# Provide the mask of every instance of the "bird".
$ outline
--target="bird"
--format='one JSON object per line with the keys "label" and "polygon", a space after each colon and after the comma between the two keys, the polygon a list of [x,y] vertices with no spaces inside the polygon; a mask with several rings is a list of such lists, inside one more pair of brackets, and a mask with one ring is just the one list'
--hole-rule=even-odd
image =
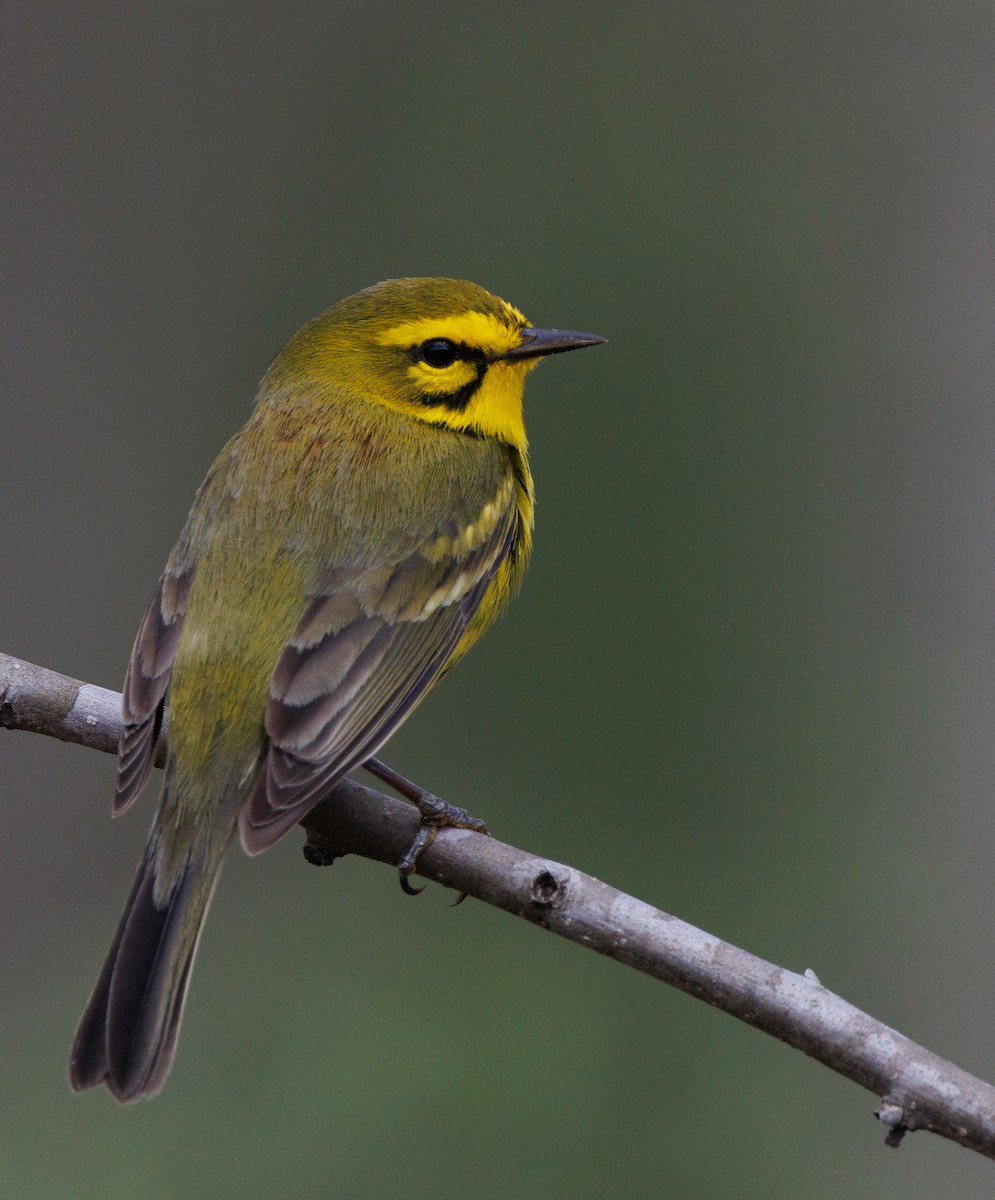
{"label": "bird", "polygon": [[[226,854],[237,835],[249,856],[263,852],[306,815],[345,774],[366,764],[402,781],[374,756],[432,686],[488,628],[520,585],[532,548],[534,499],[522,405],[525,376],[542,358],[605,341],[596,335],[534,327],[517,308],[470,281],[424,277],[387,280],[347,297],[302,327],[270,362],[247,424],[223,447],[201,486],[137,633],[123,688],[114,815],[130,807],[150,777],[168,708],[168,733],[161,797],[145,851],[107,957],[78,1027],[71,1053],[70,1082],[74,1092],[104,1084],[122,1104],[159,1093],[171,1069],[197,944]],[[458,809],[440,816],[427,807],[422,828],[452,823],[483,827]],[[414,851],[402,861],[402,883],[414,865]]]}

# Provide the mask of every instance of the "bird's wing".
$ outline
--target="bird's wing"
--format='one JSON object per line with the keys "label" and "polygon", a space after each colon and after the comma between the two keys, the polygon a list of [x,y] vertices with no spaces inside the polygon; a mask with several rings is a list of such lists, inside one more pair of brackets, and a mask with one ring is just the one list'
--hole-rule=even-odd
{"label": "bird's wing", "polygon": [[359,564],[331,569],[320,591],[312,599],[273,671],[265,715],[268,748],[253,789],[240,814],[241,843],[249,854],[259,853],[271,845],[329,791],[344,774],[364,762],[387,740],[445,668],[514,540],[518,520],[510,490],[501,490],[501,506],[491,505],[485,528],[457,529],[455,524],[403,560],[383,569]]}
{"label": "bird's wing", "polygon": [[122,701],[123,723],[118,745],[118,771],[113,811],[116,816],[129,807],[142,789],[152,769],[162,724],[164,704],[193,577],[193,568],[175,574],[167,569],[146,612],[136,637],[123,688]]}

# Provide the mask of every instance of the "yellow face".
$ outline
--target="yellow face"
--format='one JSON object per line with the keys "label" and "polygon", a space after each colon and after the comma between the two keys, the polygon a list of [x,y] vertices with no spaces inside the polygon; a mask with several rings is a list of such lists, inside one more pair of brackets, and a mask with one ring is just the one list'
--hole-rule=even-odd
{"label": "yellow face", "polygon": [[522,401],[524,378],[539,359],[506,360],[501,357],[520,346],[528,321],[509,304],[502,316],[476,311],[404,321],[385,330],[377,338],[379,345],[396,353],[396,362],[403,370],[405,388],[391,390],[391,402],[418,418],[457,429],[471,429],[477,434],[497,439],[524,449],[525,441]]}

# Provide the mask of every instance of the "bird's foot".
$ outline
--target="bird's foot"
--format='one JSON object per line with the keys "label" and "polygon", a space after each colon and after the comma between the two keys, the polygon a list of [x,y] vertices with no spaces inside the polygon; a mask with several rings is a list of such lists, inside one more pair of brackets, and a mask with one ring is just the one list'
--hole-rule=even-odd
{"label": "bird's foot", "polygon": [[[465,809],[449,804],[431,793],[423,792],[418,798],[410,797],[418,808],[421,815],[420,824],[411,845],[398,864],[401,888],[409,895],[418,895],[425,887],[414,887],[409,881],[416,868],[418,858],[434,841],[440,829],[447,827],[469,829],[486,835],[488,831],[484,821],[471,816]],[[466,894],[462,892],[456,903],[461,903]]]}
{"label": "bird's foot", "polygon": [[[487,835],[487,827],[483,820],[473,817],[464,809],[448,803],[402,776],[377,758],[371,758],[363,766],[374,775],[391,786],[418,808],[421,820],[414,839],[398,864],[400,885],[407,895],[419,895],[425,887],[415,887],[410,882],[410,876],[415,872],[420,855],[433,843],[440,829],[448,827],[467,829]],[[465,893],[461,893],[455,904],[460,904],[465,897]]]}

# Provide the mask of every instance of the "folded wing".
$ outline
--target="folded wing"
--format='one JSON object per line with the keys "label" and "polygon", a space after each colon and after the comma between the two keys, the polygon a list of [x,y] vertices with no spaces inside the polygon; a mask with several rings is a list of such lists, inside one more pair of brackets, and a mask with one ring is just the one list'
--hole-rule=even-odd
{"label": "folded wing", "polygon": [[119,740],[117,782],[113,810],[116,816],[132,804],[147,780],[152,769],[162,724],[165,701],[194,573],[192,568],[178,575],[166,571],[146,612],[136,637],[124,684],[122,699],[123,726]]}
{"label": "folded wing", "polygon": [[510,489],[501,489],[501,504],[490,505],[486,520],[465,531],[453,526],[401,561],[384,567],[352,563],[329,570],[273,671],[264,719],[269,747],[254,787],[240,814],[241,839],[247,852],[255,854],[270,846],[328,792],[341,777],[373,755],[410,712],[447,665],[514,540],[517,519]]}

